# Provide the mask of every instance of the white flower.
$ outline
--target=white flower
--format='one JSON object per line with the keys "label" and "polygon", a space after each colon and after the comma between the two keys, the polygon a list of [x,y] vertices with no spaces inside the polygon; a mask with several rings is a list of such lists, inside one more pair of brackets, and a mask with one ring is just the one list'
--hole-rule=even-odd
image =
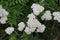
{"label": "white flower", "polygon": [[55,17],[56,15],[56,17],[60,16],[60,12],[53,12],[53,16]]}
{"label": "white flower", "polygon": [[[37,29],[37,32],[41,32],[41,33],[44,32],[45,28],[44,28],[45,26],[41,24],[35,17],[35,15],[32,13],[27,16],[29,18],[27,22],[27,25],[28,27],[25,28],[25,30],[24,30],[27,34],[31,34],[32,32],[35,32],[35,30]],[[38,29],[37,28],[38,28]]]}
{"label": "white flower", "polygon": [[[30,17],[29,18],[27,22],[28,29],[31,31],[29,31],[30,33],[35,32],[36,28],[38,28],[37,31],[38,33],[38,31],[42,33],[44,30],[43,26],[44,28],[45,26],[40,23],[36,18]],[[27,33],[28,33],[28,32],[27,31]]]}
{"label": "white flower", "polygon": [[7,16],[8,14],[8,13],[4,8],[0,8],[0,14],[4,15],[2,16]]}
{"label": "white flower", "polygon": [[25,24],[22,22],[21,21],[18,25],[18,30],[21,31],[25,28]]}
{"label": "white flower", "polygon": [[44,20],[51,20],[52,18],[51,13],[48,9],[41,18],[42,20],[46,19]]}
{"label": "white flower", "polygon": [[44,7],[38,4],[33,3],[31,7],[33,11],[33,13],[36,15],[40,15],[38,14],[44,10]]}
{"label": "white flower", "polygon": [[3,17],[0,19],[0,23],[5,24],[7,19],[7,17]]}
{"label": "white flower", "polygon": [[4,14],[0,13],[0,17],[4,16],[2,15]]}
{"label": "white flower", "polygon": [[0,5],[0,22],[1,24],[5,24],[7,20],[8,13],[4,8],[3,10],[2,5]]}
{"label": "white flower", "polygon": [[31,28],[32,27],[36,28],[35,24],[36,26],[35,19],[35,15],[32,13],[27,16],[29,18],[27,22],[27,26]]}
{"label": "white flower", "polygon": [[29,18],[27,22],[27,26],[31,29],[31,32],[34,32],[37,26],[35,20],[36,19],[30,18]]}
{"label": "white flower", "polygon": [[35,18],[35,15],[32,13],[27,16],[29,18]]}
{"label": "white flower", "polygon": [[31,27],[33,28],[30,27],[31,32],[33,32],[37,29],[33,27]]}
{"label": "white flower", "polygon": [[35,19],[29,18],[27,22],[28,27],[32,27],[36,28],[37,27],[35,21]]}
{"label": "white flower", "polygon": [[28,27],[26,27],[24,31],[25,31],[26,34],[31,34],[32,33],[30,28]]}
{"label": "white flower", "polygon": [[60,12],[53,12],[54,20],[58,20],[56,21],[60,22]]}
{"label": "white flower", "polygon": [[4,16],[8,16],[8,12],[4,9],[3,8],[3,12],[2,12]]}
{"label": "white flower", "polygon": [[14,31],[14,27],[9,27],[5,29],[5,32],[9,35]]}
{"label": "white flower", "polygon": [[28,15],[29,18],[27,22],[27,26],[31,28],[36,28],[38,24],[41,25],[41,23],[36,19],[34,14],[33,13]]}
{"label": "white flower", "polygon": [[44,26],[46,25],[42,25],[39,27],[38,28],[36,32],[38,32],[43,33],[46,27]]}

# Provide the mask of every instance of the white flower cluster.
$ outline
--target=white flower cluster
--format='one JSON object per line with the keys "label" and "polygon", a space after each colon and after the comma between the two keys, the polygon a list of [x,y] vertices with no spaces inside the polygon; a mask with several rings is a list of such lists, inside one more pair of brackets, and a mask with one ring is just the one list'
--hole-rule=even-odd
{"label": "white flower cluster", "polygon": [[31,7],[33,11],[33,13],[36,15],[40,15],[38,14],[44,10],[44,7],[38,4],[33,3]]}
{"label": "white flower cluster", "polygon": [[[18,25],[18,30],[21,31],[24,29],[25,27],[24,31],[28,34],[30,34],[36,30],[36,32],[42,32],[40,33],[44,32],[45,28],[45,26],[41,26],[43,25],[35,18],[35,15],[40,15],[38,14],[44,10],[44,7],[39,5],[40,4],[34,4],[36,3],[32,4],[31,9],[32,7],[33,13],[29,14],[27,17],[29,18],[27,22],[27,26],[29,27],[26,27],[26,29],[25,26],[26,25],[22,22],[21,21]],[[1,5],[0,8],[0,13],[1,21],[0,19],[1,23],[6,23],[8,12],[5,12],[7,11],[3,9]],[[5,32],[10,35],[14,30],[14,28],[13,27],[9,27],[5,29]]]}
{"label": "white flower cluster", "polygon": [[[36,30],[38,30],[35,32],[42,32],[40,33],[44,32],[45,28],[45,24],[44,26],[35,18],[35,14],[34,16],[32,12],[31,14],[27,15],[30,17],[27,18],[29,18],[27,22],[27,26],[29,26],[25,28],[27,29],[23,30],[28,34],[30,34]],[[31,18],[31,16],[32,16],[32,17]]]}
{"label": "white flower cluster", "polygon": [[0,5],[0,22],[1,24],[5,24],[7,20],[8,13],[4,8],[3,10],[2,5]]}
{"label": "white flower cluster", "polygon": [[54,20],[58,20],[56,21],[60,22],[60,12],[53,12]]}
{"label": "white flower cluster", "polygon": [[5,29],[5,32],[9,35],[14,31],[14,27],[9,27]]}
{"label": "white flower cluster", "polygon": [[[28,28],[27,26],[25,30],[24,30],[27,34],[31,34],[31,32],[34,32],[36,28],[35,24],[36,26],[35,19],[35,15],[34,17],[33,13],[29,14],[28,16],[30,16],[27,22],[27,24]],[[31,18],[31,16],[32,16],[32,17]],[[29,29],[29,30],[28,31],[28,29]]]}
{"label": "white flower cluster", "polygon": [[[5,29],[5,31],[9,36],[12,32],[13,34],[14,28],[14,27],[9,27]],[[25,28],[25,24],[22,22],[21,21],[18,25],[18,30],[21,31]]]}
{"label": "white flower cluster", "polygon": [[51,13],[48,9],[41,18],[43,20],[51,20],[52,18],[52,17]]}
{"label": "white flower cluster", "polygon": [[25,24],[22,22],[21,21],[18,25],[18,30],[21,31],[25,28]]}
{"label": "white flower cluster", "polygon": [[[46,27],[46,26],[40,23],[36,18],[37,14],[38,16],[40,12],[41,13],[44,9],[44,7],[38,4],[33,3],[31,7],[33,11],[34,12],[30,14],[26,17],[28,17],[27,25],[26,28],[24,22],[20,22],[18,25],[18,29],[19,31],[23,31],[23,29],[25,33],[30,34],[34,32],[38,32],[43,33]],[[7,11],[3,9],[1,5],[0,6],[0,23],[4,24],[5,23],[6,23],[8,12],[5,12]],[[51,20],[52,19],[52,15],[50,11],[48,10],[46,11],[45,11],[44,15],[42,15],[41,19],[44,20]],[[60,12],[53,12],[54,20],[58,20],[56,21],[60,22]],[[14,27],[9,27],[5,29],[5,32],[9,35],[14,31]],[[24,30],[24,28],[25,28],[25,29]]]}
{"label": "white flower cluster", "polygon": [[[31,7],[33,11],[33,14],[37,16],[37,14],[38,16],[40,12],[41,13],[44,9],[44,7],[38,4],[33,3]],[[44,20],[51,20],[52,18],[51,13],[48,9],[41,18],[42,20],[46,19]]]}
{"label": "white flower cluster", "polygon": [[25,28],[24,32],[25,31],[27,34],[30,34],[36,30],[36,32],[40,32],[43,33],[46,27],[44,27],[46,26],[42,24],[35,18],[35,14],[37,16],[38,15],[40,15],[38,14],[44,10],[44,7],[39,5],[40,4],[37,4],[33,3],[31,7],[33,11],[33,13],[29,14],[27,17],[29,18],[27,22],[27,26],[26,29],[25,26],[26,25],[22,22],[18,24],[18,27],[19,25],[18,30],[21,31],[24,29]]}
{"label": "white flower cluster", "polygon": [[42,25],[38,27],[37,32],[43,33],[46,27],[46,26],[42,24]]}

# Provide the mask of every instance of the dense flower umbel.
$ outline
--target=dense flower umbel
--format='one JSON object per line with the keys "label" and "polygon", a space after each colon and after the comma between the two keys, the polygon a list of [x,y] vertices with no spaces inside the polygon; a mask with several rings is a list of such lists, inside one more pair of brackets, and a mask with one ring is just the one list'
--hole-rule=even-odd
{"label": "dense flower umbel", "polygon": [[9,27],[5,29],[5,32],[9,35],[14,31],[14,27]]}
{"label": "dense flower umbel", "polygon": [[8,13],[5,9],[4,10],[0,4],[0,22],[1,24],[5,24],[7,20]]}
{"label": "dense flower umbel", "polygon": [[29,18],[35,18],[35,15],[32,13],[27,16]]}
{"label": "dense flower umbel", "polygon": [[46,26],[42,24],[42,25],[38,27],[36,32],[38,32],[43,33],[46,27],[44,27]]}
{"label": "dense flower umbel", "polygon": [[44,10],[44,7],[38,4],[33,3],[31,7],[33,11],[33,13],[36,15],[40,15],[38,14]]}
{"label": "dense flower umbel", "polygon": [[24,31],[25,31],[26,34],[31,34],[31,29],[28,27],[26,27]]}
{"label": "dense flower umbel", "polygon": [[53,12],[54,20],[58,20],[56,21],[60,22],[60,12]]}
{"label": "dense flower umbel", "polygon": [[44,20],[51,20],[52,18],[51,13],[48,9],[41,18],[42,20],[46,19]]}
{"label": "dense flower umbel", "polygon": [[[35,18],[35,15],[34,15],[31,17],[31,14],[28,15],[29,17],[28,21],[27,21],[27,25],[28,27],[26,27],[26,29],[24,30],[27,34],[30,34],[33,32],[37,29],[37,32],[41,32],[41,33],[44,32],[45,29],[45,26],[42,26],[42,24]],[[33,13],[32,13],[33,14]],[[38,29],[37,28],[38,28]]]}
{"label": "dense flower umbel", "polygon": [[18,30],[21,31],[25,28],[25,24],[22,22],[21,21],[18,25]]}

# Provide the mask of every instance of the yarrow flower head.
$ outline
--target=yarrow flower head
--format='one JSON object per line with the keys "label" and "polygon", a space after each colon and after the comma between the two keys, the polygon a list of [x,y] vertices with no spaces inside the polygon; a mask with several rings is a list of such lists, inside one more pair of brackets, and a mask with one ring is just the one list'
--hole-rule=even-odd
{"label": "yarrow flower head", "polygon": [[[29,26],[25,28],[25,32],[28,34],[30,34],[35,31],[36,27],[37,27],[35,23],[35,15],[32,13],[28,15],[28,19],[29,18],[27,22],[27,26]],[[28,29],[28,30],[27,31],[27,29]]]}
{"label": "yarrow flower head", "polygon": [[1,17],[0,22],[0,23],[5,24],[7,19],[6,15],[5,17]]}
{"label": "yarrow flower head", "polygon": [[35,15],[32,13],[27,16],[29,18],[35,18]]}
{"label": "yarrow flower head", "polygon": [[51,20],[52,18],[51,13],[48,9],[41,18],[43,20]]}
{"label": "yarrow flower head", "polygon": [[30,28],[28,27],[26,27],[24,31],[25,31],[26,34],[31,34],[32,33]]}
{"label": "yarrow flower head", "polygon": [[18,25],[18,30],[21,31],[25,28],[25,24],[22,22],[21,21]]}
{"label": "yarrow flower head", "polygon": [[44,7],[38,4],[33,3],[31,7],[33,11],[33,13],[36,15],[40,15],[38,14],[44,10]]}
{"label": "yarrow flower head", "polygon": [[8,13],[4,8],[3,10],[2,5],[0,5],[0,23],[5,24],[7,20]]}
{"label": "yarrow flower head", "polygon": [[54,20],[58,20],[56,21],[60,22],[60,12],[53,12]]}
{"label": "yarrow flower head", "polygon": [[12,32],[13,34],[14,28],[14,27],[9,27],[5,29],[5,31],[9,36]]}
{"label": "yarrow flower head", "polygon": [[37,32],[43,33],[46,27],[46,26],[42,24],[39,28],[38,26],[36,33]]}
{"label": "yarrow flower head", "polygon": [[[45,28],[44,28],[45,26],[43,27],[41,24],[35,17],[33,18],[33,17],[29,16],[29,18],[27,22],[27,25],[28,27],[25,28],[25,30],[24,30],[27,34],[31,34],[32,32],[35,32],[36,28],[38,32],[38,29],[39,29],[39,32],[41,32],[41,33],[44,32]],[[28,14],[31,15],[31,14]],[[39,28],[37,29],[37,28]]]}

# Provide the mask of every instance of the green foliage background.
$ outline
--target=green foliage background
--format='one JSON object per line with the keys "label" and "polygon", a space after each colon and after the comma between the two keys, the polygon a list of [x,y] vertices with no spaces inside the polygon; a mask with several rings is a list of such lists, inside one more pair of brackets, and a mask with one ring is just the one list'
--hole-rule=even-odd
{"label": "green foliage background", "polygon": [[[49,21],[42,21],[40,17],[42,16],[40,15],[44,15],[43,14],[46,10],[50,10],[51,12],[51,13],[55,11],[60,11],[60,0],[44,0],[42,3],[42,0],[0,0],[0,3],[3,7],[5,9],[9,12],[8,20],[6,24],[3,24],[5,25],[0,24],[0,40],[56,40],[57,35],[60,34],[60,23],[58,23],[58,22],[53,20],[53,19]],[[27,15],[31,13],[32,11],[31,6],[33,3],[37,3],[45,7],[45,10],[40,14],[36,17],[41,23],[46,25],[46,29],[44,33],[34,33],[30,35],[27,35],[27,34],[23,32],[19,32],[17,28],[18,28],[18,23],[22,21],[26,24],[28,17],[27,19]],[[7,35],[4,30],[9,26],[11,26],[15,27],[15,29],[14,33],[10,34],[12,35]]]}

